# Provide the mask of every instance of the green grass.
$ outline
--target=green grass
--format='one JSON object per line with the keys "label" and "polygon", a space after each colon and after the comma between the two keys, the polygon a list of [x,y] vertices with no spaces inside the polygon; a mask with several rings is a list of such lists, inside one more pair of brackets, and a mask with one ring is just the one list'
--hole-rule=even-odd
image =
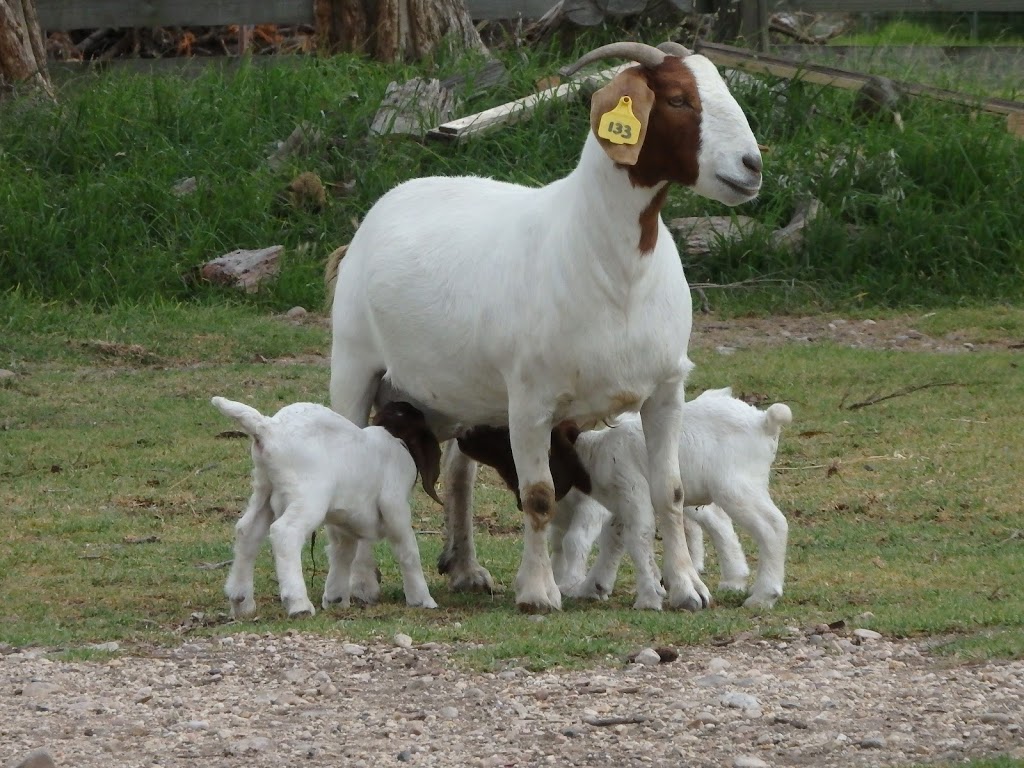
{"label": "green grass", "polygon": [[833,45],[887,46],[900,45],[928,45],[937,46],[960,45],[1024,45],[1024,29],[1021,24],[992,18],[987,14],[981,14],[977,39],[972,39],[969,14],[938,14],[930,18],[918,13],[883,22],[873,29],[865,29],[863,25],[853,32],[835,38],[828,42]]}
{"label": "green grass", "polygon": [[[0,200],[0,290],[17,290],[29,298],[111,307],[122,304],[223,302],[225,291],[186,279],[195,267],[232,249],[284,244],[282,275],[275,285],[244,301],[279,310],[298,304],[316,308],[324,302],[321,274],[326,254],[352,237],[353,225],[386,190],[409,177],[432,174],[482,174],[528,184],[543,184],[568,173],[578,157],[588,118],[583,104],[547,104],[531,119],[460,146],[370,137],[367,129],[388,81],[416,75],[443,76],[475,67],[474,59],[430,61],[415,68],[378,65],[343,56],[279,66],[243,65],[236,74],[212,68],[197,77],[134,73],[115,68],[65,83],[56,106],[24,98],[10,103],[0,115]],[[693,281],[723,283],[753,278],[790,281],[787,306],[836,307],[920,305],[947,306],[1018,300],[1024,285],[1024,207],[1018,187],[1024,172],[1024,145],[1008,136],[1002,119],[921,100],[904,110],[907,130],[901,133],[887,123],[856,124],[849,118],[853,94],[825,87],[767,80],[735,85],[759,141],[766,143],[764,189],[759,199],[736,210],[773,229],[787,223],[800,199],[811,194],[822,201],[825,213],[808,228],[804,246],[791,253],[778,249],[761,233],[719,248],[707,259],[685,259]],[[517,51],[497,51],[510,70],[509,82],[460,106],[463,115],[531,93],[534,81],[600,40],[583,35],[564,53],[558,39],[523,56]],[[352,195],[331,196],[326,210],[312,213],[281,202],[280,193],[295,173],[314,170],[329,185],[355,184]],[[322,145],[273,172],[265,161],[271,147],[304,121],[323,133]],[[666,215],[730,214],[734,210],[674,189]],[[176,180],[197,176],[200,191],[181,199],[171,191]],[[745,293],[747,308],[778,303],[770,294]]]}
{"label": "green grass", "polygon": [[[716,607],[697,614],[632,612],[632,572],[626,565],[616,594],[603,605],[567,599],[564,612],[537,622],[516,612],[512,590],[493,596],[453,594],[432,568],[441,545],[442,516],[438,507],[417,492],[414,513],[431,590],[442,607],[434,613],[405,608],[397,569],[385,547],[379,547],[385,584],[382,605],[320,614],[299,624],[284,619],[267,550],[257,566],[258,623],[226,623],[225,569],[205,567],[231,558],[232,527],[248,495],[249,447],[241,440],[217,437],[233,427],[207,403],[213,393],[236,397],[268,411],[297,400],[324,401],[330,372],[311,356],[328,350],[328,331],[316,320],[299,325],[244,306],[127,308],[105,313],[46,306],[9,296],[0,305],[10,323],[0,334],[0,363],[19,374],[0,383],[0,508],[4,509],[5,533],[0,542],[1,642],[75,648],[112,639],[133,646],[176,641],[185,632],[207,634],[293,628],[369,639],[406,631],[421,640],[459,641],[467,663],[486,669],[513,658],[533,668],[582,665],[647,644],[693,644],[744,631],[775,637],[787,629],[873,613],[868,625],[892,637],[950,636],[941,651],[971,658],[1024,656],[1024,580],[1017,467],[1024,461],[1024,388],[1018,354],[1010,351],[952,355],[858,350],[826,345],[740,350],[727,358],[697,347],[693,390],[725,385],[790,403],[796,420],[782,440],[772,492],[791,522],[786,594],[774,611],[760,614],[741,608],[735,595],[719,594]],[[511,585],[521,551],[520,516],[493,476],[485,473],[477,492],[477,540],[480,556],[500,584]],[[931,330],[958,329],[966,339],[1019,338],[1024,311],[1003,310],[940,310],[926,319]],[[838,406],[881,391],[935,381],[955,382],[851,412]],[[326,563],[318,543],[314,567],[306,554],[306,572],[315,603],[322,589]]]}

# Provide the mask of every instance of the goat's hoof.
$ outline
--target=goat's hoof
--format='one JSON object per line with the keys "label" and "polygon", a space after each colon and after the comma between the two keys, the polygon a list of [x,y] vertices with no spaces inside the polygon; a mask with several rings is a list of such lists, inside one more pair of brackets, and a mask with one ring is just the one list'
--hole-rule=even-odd
{"label": "goat's hoof", "polygon": [[349,608],[351,604],[350,598],[341,596],[333,597],[329,597],[325,595],[322,600],[322,609],[327,610],[333,608]]}
{"label": "goat's hoof", "polygon": [[353,577],[350,582],[350,595],[351,599],[364,604],[373,605],[379,602],[381,590],[379,584],[375,578],[367,579]]}
{"label": "goat's hoof", "polygon": [[407,606],[416,608],[433,609],[438,608],[438,605],[429,595],[425,599],[409,601],[407,601]]}
{"label": "goat's hoof", "polygon": [[256,606],[253,596],[244,597],[230,598],[230,608],[232,619],[241,619],[253,616],[256,612]]}
{"label": "goat's hoof", "polygon": [[780,595],[752,595],[745,600],[743,604],[744,608],[761,609],[772,609]]}
{"label": "goat's hoof", "polygon": [[291,619],[311,617],[315,615],[316,611],[314,605],[307,599],[284,600],[288,617]]}
{"label": "goat's hoof", "polygon": [[635,610],[647,610],[662,611],[662,597],[657,595],[647,596],[642,597],[638,595],[634,603],[633,608]]}
{"label": "goat's hoof", "polygon": [[560,604],[556,605],[546,602],[526,602],[517,600],[517,608],[521,613],[530,614],[547,614],[562,610]]}
{"label": "goat's hoof", "polygon": [[449,587],[452,592],[483,592],[494,594],[496,590],[491,576],[485,568],[477,563],[473,562],[457,565],[450,561],[445,572],[449,575]]}

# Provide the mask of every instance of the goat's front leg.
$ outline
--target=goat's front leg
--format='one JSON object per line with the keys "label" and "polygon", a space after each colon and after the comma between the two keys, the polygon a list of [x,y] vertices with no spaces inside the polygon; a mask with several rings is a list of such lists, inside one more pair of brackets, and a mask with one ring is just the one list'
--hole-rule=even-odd
{"label": "goat's front leg", "polygon": [[539,410],[536,403],[539,398],[537,392],[524,392],[517,396],[510,391],[509,422],[511,446],[519,483],[524,515],[524,546],[522,559],[515,583],[517,605],[525,612],[561,610],[561,595],[553,575],[547,540],[547,526],[556,513],[556,499],[549,463],[551,413]]}
{"label": "goat's front leg", "polygon": [[477,560],[473,531],[473,487],[478,467],[477,463],[461,452],[455,440],[449,440],[445,449],[442,472],[445,491],[444,506],[446,521],[446,543],[438,562],[438,572],[448,576],[450,589],[454,591],[494,591],[493,581],[489,573]]}
{"label": "goat's front leg", "polygon": [[669,595],[669,607],[694,611],[709,606],[711,601],[710,593],[694,567],[687,547],[684,526],[684,490],[681,481],[679,463],[679,445],[682,426],[683,389],[681,380],[660,385],[641,408],[641,417],[648,457],[648,479],[651,498],[664,545],[664,561],[663,576]]}

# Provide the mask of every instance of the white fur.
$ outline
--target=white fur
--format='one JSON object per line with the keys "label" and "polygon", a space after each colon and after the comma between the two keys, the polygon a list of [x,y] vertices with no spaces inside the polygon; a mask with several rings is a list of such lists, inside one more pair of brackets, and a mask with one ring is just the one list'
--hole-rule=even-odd
{"label": "white fur", "polygon": [[246,405],[214,396],[211,402],[252,437],[253,492],[245,512],[236,525],[235,557],[225,587],[234,618],[254,614],[253,582],[255,557],[269,532],[281,598],[289,617],[315,613],[302,576],[301,548],[316,528],[326,522],[329,564],[322,605],[350,605],[350,571],[357,541],[372,542],[386,536],[401,570],[407,603],[411,606],[437,608],[427,588],[412,525],[408,498],[417,477],[416,464],[404,444],[381,427],[360,428],[326,407],[311,403],[289,404],[271,418]]}
{"label": "white fur", "polygon": [[[750,533],[758,547],[758,569],[746,606],[771,607],[782,594],[788,523],[768,494],[769,477],[782,426],[791,422],[791,409],[780,402],[763,411],[732,397],[730,388],[708,391],[683,406],[683,428],[677,455],[688,506],[717,505],[731,520]],[[610,595],[623,552],[629,550],[637,570],[637,608],[661,608],[659,577],[653,554],[653,520],[645,478],[645,446],[639,419],[625,415],[615,427],[582,434],[576,444],[577,453],[591,475],[594,499],[613,513],[604,523],[593,501],[581,503],[582,494],[569,494],[560,502],[555,534],[565,537],[553,547],[559,555],[558,568],[568,595],[603,599]],[[723,587],[743,590],[748,569],[733,531],[729,534],[712,506],[692,512],[697,521],[708,525],[723,562]],[[599,557],[584,580],[574,583],[585,567],[586,558],[599,528]]]}
{"label": "white fur", "polygon": [[[663,186],[633,187],[625,169],[614,164],[591,132],[576,168],[566,177],[536,189],[478,177],[413,179],[388,192],[368,211],[339,268],[333,307],[331,406],[357,424],[366,424],[372,403],[401,399],[419,407],[441,440],[474,425],[508,426],[521,489],[552,485],[547,458],[552,424],[566,418],[589,425],[627,410],[640,410],[650,462],[650,493],[666,545],[665,570],[672,607],[701,608],[711,598],[689,559],[683,530],[677,452],[685,363],[693,310],[675,241],[659,217],[657,245],[647,254],[639,253],[640,216]],[[697,77],[708,125],[732,124],[723,136],[707,129],[702,133],[699,192],[732,205],[754,197],[761,178],[743,167],[743,155],[761,155],[747,122],[712,64],[695,55],[685,60]],[[471,462],[449,445],[446,474],[450,577],[454,586],[492,586],[490,575],[476,562],[471,536]],[[526,522],[523,558],[516,580],[516,600],[522,607],[560,609],[561,596],[552,574],[545,530]],[[368,587],[373,557],[362,548],[355,577]],[[720,176],[743,180],[751,191],[744,195],[720,181]]]}

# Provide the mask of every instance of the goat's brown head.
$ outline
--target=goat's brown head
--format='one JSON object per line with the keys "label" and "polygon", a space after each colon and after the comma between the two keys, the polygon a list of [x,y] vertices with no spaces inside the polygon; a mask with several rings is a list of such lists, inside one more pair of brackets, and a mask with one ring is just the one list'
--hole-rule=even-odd
{"label": "goat's brown head", "polygon": [[394,401],[388,403],[378,410],[372,420],[373,425],[383,427],[393,436],[403,441],[414,461],[419,472],[423,489],[436,503],[443,504],[436,491],[436,486],[440,473],[441,450],[437,438],[429,428],[423,413],[409,403],[401,401]]}
{"label": "goat's brown head", "polygon": [[[612,57],[633,59],[641,65],[624,70],[593,95],[591,105],[591,127],[599,143],[613,161],[627,170],[634,186],[652,186],[665,181],[688,185],[697,193],[732,206],[753,199],[760,189],[762,162],[758,146],[744,114],[715,67],[706,57],[693,54],[677,43],[664,43],[658,48],[641,43],[624,42],[601,46],[561,71],[568,76],[592,61]],[[640,126],[636,136],[629,135],[629,143],[616,143],[623,138],[606,139],[608,116],[626,98]]]}
{"label": "goat's brown head", "polygon": [[[467,456],[496,470],[509,489],[515,494],[518,507],[522,509],[518,479],[511,447],[509,429],[486,426],[478,426],[469,430],[458,439],[459,448]],[[554,485],[556,499],[561,499],[574,487],[589,495],[591,491],[591,478],[576,453],[574,445],[580,433],[578,426],[570,421],[562,421],[552,429],[549,465]]]}

